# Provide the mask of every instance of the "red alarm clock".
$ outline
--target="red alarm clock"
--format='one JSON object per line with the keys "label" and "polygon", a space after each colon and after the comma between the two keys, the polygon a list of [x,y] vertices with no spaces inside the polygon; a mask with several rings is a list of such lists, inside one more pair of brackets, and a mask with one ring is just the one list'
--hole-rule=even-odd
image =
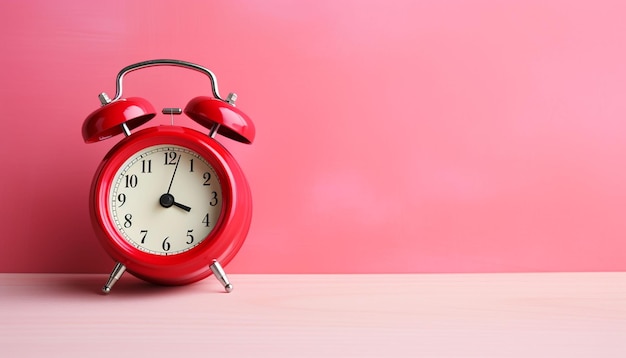
{"label": "red alarm clock", "polygon": [[[102,290],[107,294],[125,270],[146,281],[166,285],[182,285],[192,283],[214,274],[229,293],[233,288],[222,268],[234,257],[244,242],[250,226],[252,211],[252,202],[250,189],[242,170],[233,157],[215,138],[217,134],[248,144],[254,140],[255,128],[249,117],[235,107],[236,94],[232,93],[224,100],[219,96],[216,76],[208,69],[197,64],[178,60],[160,59],[137,63],[123,68],[117,76],[116,95],[112,100],[104,93],[99,95],[102,106],[87,117],[82,126],[82,135],[86,143],[97,142],[123,133],[125,137],[108,152],[96,172],[90,192],[90,216],[96,235],[106,251],[117,263]],[[191,69],[207,75],[211,81],[212,95],[193,98],[184,109],[185,115],[208,129],[207,133],[173,124],[149,127],[134,131],[156,116],[154,108],[147,100],[138,97],[122,98],[122,82],[125,75],[132,71],[151,66],[176,66]],[[182,108],[164,108],[162,113],[172,116],[183,112]]]}

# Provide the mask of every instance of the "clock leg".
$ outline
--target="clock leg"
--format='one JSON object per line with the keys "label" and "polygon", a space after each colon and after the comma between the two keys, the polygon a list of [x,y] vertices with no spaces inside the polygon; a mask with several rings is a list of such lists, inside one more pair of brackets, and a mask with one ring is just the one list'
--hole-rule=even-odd
{"label": "clock leg", "polygon": [[109,278],[105,285],[103,286],[102,291],[103,293],[108,294],[113,286],[115,284],[125,271],[126,269],[125,265],[122,264],[118,262],[115,266],[109,277]]}
{"label": "clock leg", "polygon": [[226,292],[230,293],[233,289],[232,285],[229,281],[221,265],[217,260],[213,260],[213,262],[210,266],[211,271],[212,271],[215,276],[225,288]]}

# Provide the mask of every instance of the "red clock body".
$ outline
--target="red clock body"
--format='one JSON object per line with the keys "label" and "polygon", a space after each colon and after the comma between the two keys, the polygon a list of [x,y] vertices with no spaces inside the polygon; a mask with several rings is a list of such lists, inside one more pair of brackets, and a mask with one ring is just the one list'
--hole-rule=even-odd
{"label": "red clock body", "polygon": [[133,275],[150,282],[167,285],[181,285],[195,282],[211,275],[210,264],[216,260],[225,265],[232,260],[243,244],[250,227],[252,212],[252,201],[249,185],[241,169],[231,154],[216,140],[193,129],[173,125],[150,127],[136,132],[122,140],[109,151],[98,168],[93,180],[90,198],[90,213],[93,226],[99,240],[107,253]]}

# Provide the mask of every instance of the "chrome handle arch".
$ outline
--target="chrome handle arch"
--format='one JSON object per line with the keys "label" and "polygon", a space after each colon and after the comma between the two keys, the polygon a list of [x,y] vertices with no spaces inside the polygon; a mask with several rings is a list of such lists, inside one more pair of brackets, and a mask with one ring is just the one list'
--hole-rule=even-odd
{"label": "chrome handle arch", "polygon": [[125,67],[118,73],[116,81],[116,92],[115,96],[111,101],[117,101],[122,97],[123,85],[123,77],[130,72],[143,68],[157,66],[172,66],[192,69],[205,74],[208,76],[211,82],[213,96],[217,99],[224,101],[228,100],[222,99],[219,94],[217,80],[213,72],[206,68],[197,64],[181,60],[165,59],[156,59],[136,63]]}

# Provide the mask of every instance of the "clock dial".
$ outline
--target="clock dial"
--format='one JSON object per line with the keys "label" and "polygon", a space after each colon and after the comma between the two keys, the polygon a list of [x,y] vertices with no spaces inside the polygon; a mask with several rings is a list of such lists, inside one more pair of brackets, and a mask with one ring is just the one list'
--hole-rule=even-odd
{"label": "clock dial", "polygon": [[141,150],[126,160],[115,174],[108,198],[109,210],[115,226],[125,240],[138,249],[156,255],[172,255],[182,253],[191,249],[204,241],[214,228],[222,211],[222,189],[215,169],[197,152],[178,145],[156,145]]}

